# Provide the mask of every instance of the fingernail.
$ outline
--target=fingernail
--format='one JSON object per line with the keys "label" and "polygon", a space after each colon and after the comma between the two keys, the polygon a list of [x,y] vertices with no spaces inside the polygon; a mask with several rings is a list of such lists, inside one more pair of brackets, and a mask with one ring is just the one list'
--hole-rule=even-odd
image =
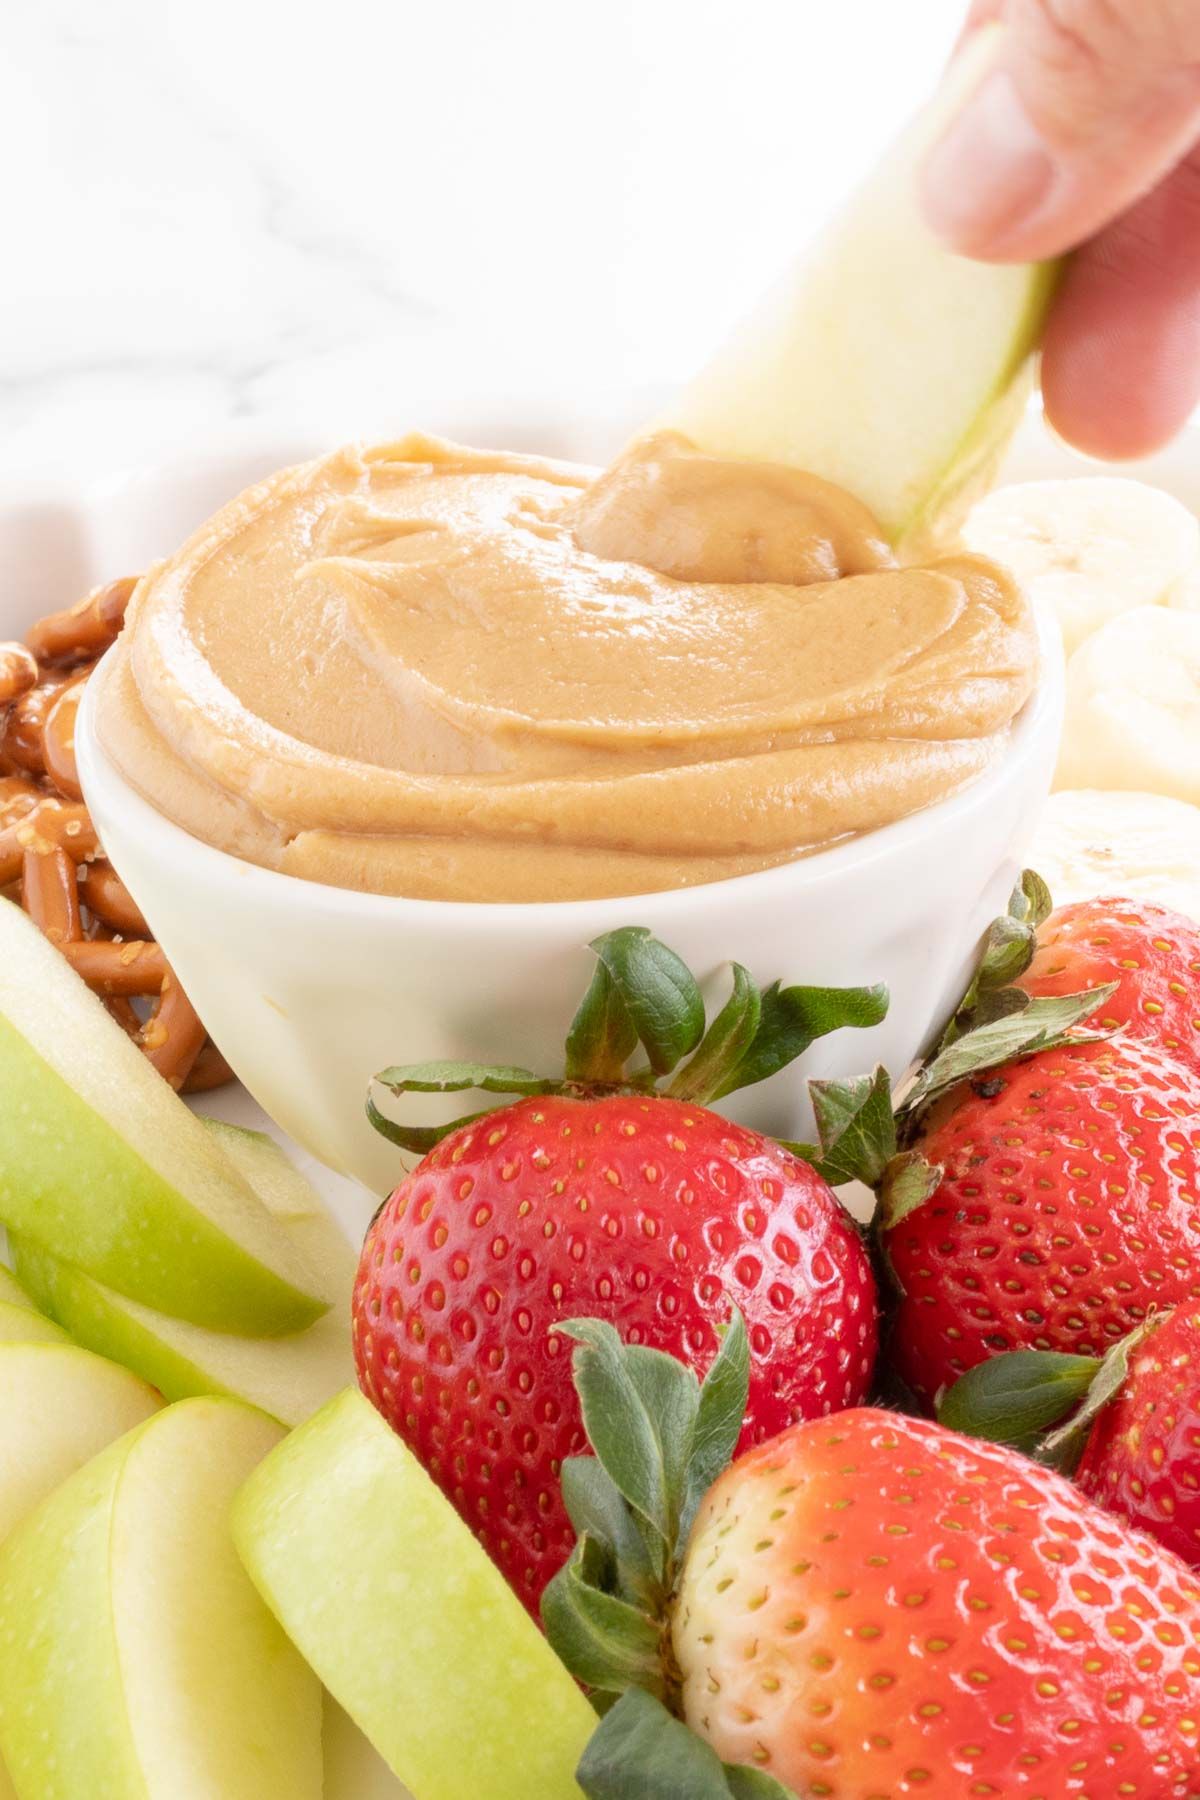
{"label": "fingernail", "polygon": [[967,251],[986,250],[999,242],[1004,232],[1030,215],[1045,199],[1055,180],[1056,166],[1052,152],[1024,108],[1014,82],[1006,69],[995,68],[986,76],[926,159],[920,180],[926,216],[933,229],[954,247]]}

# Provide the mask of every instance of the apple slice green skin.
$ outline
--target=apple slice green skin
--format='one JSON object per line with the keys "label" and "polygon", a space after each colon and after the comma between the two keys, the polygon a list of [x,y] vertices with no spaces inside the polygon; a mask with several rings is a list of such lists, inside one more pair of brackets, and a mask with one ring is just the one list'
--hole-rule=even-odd
{"label": "apple slice green skin", "polygon": [[0,1541],[61,1482],[117,1438],[155,1414],[162,1406],[160,1394],[130,1371],[67,1342],[0,1343],[0,1445],[4,1446],[0,1481]]}
{"label": "apple slice green skin", "polygon": [[976,33],[933,100],[793,268],[676,399],[656,428],[677,430],[710,453],[774,461],[809,471],[848,490],[870,508],[891,540],[913,555],[949,534],[991,479],[1032,387],[1033,360],[1057,281],[1059,266],[982,264],[950,253],[930,232],[919,211],[916,176],[927,149],[995,56],[1000,27]]}
{"label": "apple slice green skin", "polygon": [[288,1426],[299,1424],[354,1378],[349,1319],[349,1282],[332,1311],[302,1332],[270,1338],[251,1338],[215,1332],[158,1314],[104,1286],[86,1273],[49,1255],[17,1234],[9,1234],[16,1265],[47,1311],[80,1344],[137,1372],[171,1401],[204,1394],[220,1394],[246,1401]]}
{"label": "apple slice green skin", "polygon": [[25,1800],[207,1800],[261,1800],[268,1795],[321,1800],[321,1689],[252,1589],[233,1550],[228,1527],[228,1503],[252,1467],[280,1439],[278,1427],[253,1410],[228,1400],[204,1397],[163,1411],[81,1468],[23,1522],[0,1550],[0,1746],[15,1786]]}
{"label": "apple slice green skin", "polygon": [[351,1388],[291,1436],[251,1476],[232,1509],[235,1541],[253,1580],[303,1655],[416,1800],[533,1800],[582,1800],[573,1772],[596,1722],[595,1714],[507,1584],[457,1514],[365,1397]]}
{"label": "apple slice green skin", "polygon": [[164,1316],[104,1286],[87,1273],[51,1255],[17,1233],[10,1233],[10,1247],[21,1276],[41,1306],[79,1343],[136,1371],[172,1401],[211,1392],[241,1399],[291,1427],[300,1423],[354,1379],[350,1326],[350,1299],[357,1259],[311,1186],[269,1136],[204,1118],[203,1123],[321,1279],[333,1302],[328,1313],[303,1332],[271,1338],[250,1338],[212,1331]]}
{"label": "apple slice green skin", "polygon": [[0,1219],[52,1252],[85,1268],[105,1284],[165,1313],[214,1329],[264,1335],[302,1329],[325,1310],[326,1301],[292,1244],[200,1124],[22,911],[6,900],[0,905]]}

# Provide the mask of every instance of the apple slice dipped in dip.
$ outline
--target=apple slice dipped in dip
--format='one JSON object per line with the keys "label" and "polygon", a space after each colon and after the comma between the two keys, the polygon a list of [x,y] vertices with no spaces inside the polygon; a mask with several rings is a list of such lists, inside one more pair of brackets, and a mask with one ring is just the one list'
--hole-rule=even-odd
{"label": "apple slice dipped in dip", "polygon": [[1045,269],[971,265],[941,249],[920,224],[911,190],[919,150],[934,125],[925,117],[807,258],[769,314],[703,374],[651,436],[636,441],[607,473],[412,437],[287,469],[233,501],[138,587],[124,635],[100,683],[97,725],[104,747],[134,788],[195,835],[237,856],[308,879],[388,894],[483,901],[534,901],[654,892],[761,870],[898,819],[957,790],[997,759],[1037,676],[1031,613],[1010,578],[985,558],[957,553],[902,567],[895,543],[929,533],[977,477],[1014,418],[1053,276]]}

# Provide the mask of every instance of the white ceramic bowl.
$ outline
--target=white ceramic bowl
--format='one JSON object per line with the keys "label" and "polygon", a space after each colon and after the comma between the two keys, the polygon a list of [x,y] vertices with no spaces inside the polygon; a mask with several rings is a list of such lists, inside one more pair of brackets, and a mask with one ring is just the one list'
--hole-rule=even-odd
{"label": "white ceramic bowl", "polygon": [[[259,869],[195,840],[148,805],[126,784],[98,745],[93,719],[103,691],[103,670],[90,685],[76,740],[83,785],[103,841],[224,1053],[253,1096],[280,1125],[324,1161],[382,1191],[399,1175],[400,1157],[367,1125],[363,1106],[369,1076],[388,1063],[464,1056],[558,1071],[565,1029],[592,970],[588,940],[622,923],[646,925],[682,955],[715,998],[729,959],[745,962],[758,980],[840,985],[886,982],[892,996],[888,1020],[869,1032],[840,1032],[770,1081],[737,1097],[738,1116],[784,1136],[808,1131],[805,1076],[857,1073],[879,1060],[899,1074],[959,996],[981,933],[1007,899],[1050,780],[1060,727],[1062,677],[1056,630],[1045,631],[1039,691],[1019,717],[1005,758],[966,791],[893,826],[781,868],[691,889],[616,900],[496,905],[409,900],[347,892]],[[180,526],[256,472],[241,449],[235,457],[193,458],[187,470],[143,483],[142,499],[160,528],[165,515]],[[272,460],[301,458],[311,445],[272,446]],[[431,1102],[418,1116],[431,1120],[451,1115]]]}

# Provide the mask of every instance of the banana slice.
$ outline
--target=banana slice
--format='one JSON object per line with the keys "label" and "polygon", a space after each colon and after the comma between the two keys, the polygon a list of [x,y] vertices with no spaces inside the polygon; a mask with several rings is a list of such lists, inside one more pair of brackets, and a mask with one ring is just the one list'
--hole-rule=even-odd
{"label": "banana slice", "polygon": [[972,510],[962,533],[967,546],[1007,566],[1025,586],[1035,604],[1048,607],[1058,617],[1068,655],[1107,621],[1129,610],[1147,605],[1200,607],[1200,520],[1164,490],[1128,478],[1079,477],[1012,485],[996,489]]}
{"label": "banana slice", "polygon": [[1056,905],[1108,895],[1156,900],[1200,921],[1200,807],[1152,793],[1065,789],[1050,796],[1026,860],[1045,878]]}
{"label": "banana slice", "polygon": [[1054,787],[1059,788],[1103,788],[1146,791],[1200,804],[1200,613],[1146,605],[1120,615],[1091,635],[1070,659],[1067,669],[1064,729]]}

